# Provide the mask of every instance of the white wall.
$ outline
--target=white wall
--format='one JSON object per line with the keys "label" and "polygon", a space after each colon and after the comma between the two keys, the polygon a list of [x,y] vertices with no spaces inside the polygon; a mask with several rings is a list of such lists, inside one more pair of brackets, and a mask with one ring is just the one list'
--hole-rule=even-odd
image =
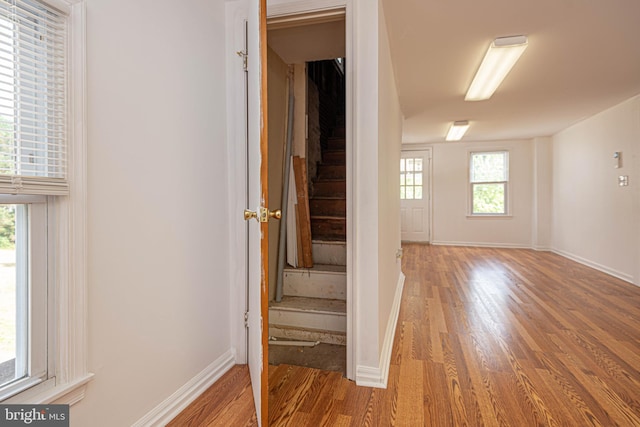
{"label": "white wall", "polygon": [[369,0],[357,0],[350,4],[356,36],[347,76],[352,72],[353,100],[355,106],[353,147],[347,147],[347,163],[355,172],[348,190],[348,198],[354,205],[348,210],[350,229],[348,242],[355,255],[353,269],[356,333],[356,379],[358,384],[380,386],[385,382],[385,366],[389,361],[383,359],[388,322],[392,315],[392,304],[401,273],[395,255],[400,246],[400,212],[398,180],[402,121],[392,68],[385,23],[381,2],[377,7],[372,7]]}
{"label": "white wall", "polygon": [[[640,95],[631,99],[556,134],[553,138],[553,218],[552,229],[554,250],[583,262],[640,285]],[[623,167],[615,170],[613,156],[614,151],[623,152]],[[618,175],[629,175],[629,187],[618,187]]]}
{"label": "white wall", "polygon": [[379,99],[378,128],[378,210],[379,220],[378,227],[379,241],[378,254],[379,276],[379,299],[378,304],[379,338],[380,352],[383,345],[389,318],[391,313],[401,268],[400,260],[396,256],[397,250],[401,247],[400,190],[398,183],[402,135],[402,118],[393,69],[386,25],[382,4],[379,0],[379,20],[378,95]]}
{"label": "white wall", "polygon": [[549,250],[551,246],[551,226],[553,177],[552,146],[552,139],[549,137],[540,137],[532,139],[533,163],[533,192],[532,243],[532,247],[537,250]]}
{"label": "white wall", "polygon": [[306,157],[306,149],[307,130],[306,125],[307,103],[307,75],[306,64],[294,64],[294,117],[293,128],[292,155],[302,157]]}
{"label": "white wall", "polygon": [[378,228],[379,221],[378,162],[378,121],[378,8],[372,7],[369,0],[353,0],[350,18],[354,19],[356,37],[352,53],[351,67],[347,66],[347,79],[353,74],[353,93],[355,108],[353,129],[347,131],[353,132],[354,137],[352,146],[347,144],[347,168],[356,174],[347,189],[347,200],[353,203],[353,209],[347,211],[348,223],[355,226],[348,228],[348,246],[353,247],[355,258],[352,262],[356,332],[356,378],[363,377],[363,372],[374,371],[379,367],[379,324],[378,311],[374,309],[378,304],[379,275],[378,256],[379,241]]}
{"label": "white wall", "polygon": [[[517,140],[515,141],[481,142],[451,142],[433,145],[433,191],[432,195],[433,205],[433,234],[432,243],[438,244],[517,247],[530,247],[532,243],[534,174],[533,173],[533,149],[531,140]],[[510,162],[509,177],[510,217],[468,217],[470,192],[468,177],[469,153],[473,151],[484,151],[508,150]]]}
{"label": "white wall", "polygon": [[[268,47],[268,121],[268,159],[269,165],[268,188],[268,206],[270,210],[282,209],[283,160],[286,141],[286,126],[288,97],[287,88],[288,82],[287,78],[288,68],[276,52]],[[269,230],[269,299],[274,301],[275,297],[278,266],[278,252],[281,221],[272,221],[268,222]]]}
{"label": "white wall", "polygon": [[129,426],[231,349],[229,301],[228,210],[219,208],[229,199],[225,125],[225,18],[224,0],[192,0],[187,7],[176,7],[175,1],[87,0],[88,97],[88,263],[89,297],[88,303],[89,369],[96,374],[84,399],[70,410],[73,426]]}

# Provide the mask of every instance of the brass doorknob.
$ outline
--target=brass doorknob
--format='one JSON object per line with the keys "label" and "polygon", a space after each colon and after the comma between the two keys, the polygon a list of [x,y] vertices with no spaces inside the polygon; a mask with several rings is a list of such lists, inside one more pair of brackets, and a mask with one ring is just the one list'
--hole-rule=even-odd
{"label": "brass doorknob", "polygon": [[246,209],[244,211],[244,219],[247,221],[253,218],[257,218],[257,212]]}
{"label": "brass doorknob", "polygon": [[281,210],[279,209],[278,209],[274,211],[269,211],[269,215],[272,219],[273,218],[280,220],[282,216]]}

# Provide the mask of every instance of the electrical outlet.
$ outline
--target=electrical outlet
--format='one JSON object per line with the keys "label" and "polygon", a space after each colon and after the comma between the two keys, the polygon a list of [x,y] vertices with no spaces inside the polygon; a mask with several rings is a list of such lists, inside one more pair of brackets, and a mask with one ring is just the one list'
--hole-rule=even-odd
{"label": "electrical outlet", "polygon": [[629,184],[629,177],[625,175],[626,176],[619,176],[618,179],[619,186],[628,186]]}

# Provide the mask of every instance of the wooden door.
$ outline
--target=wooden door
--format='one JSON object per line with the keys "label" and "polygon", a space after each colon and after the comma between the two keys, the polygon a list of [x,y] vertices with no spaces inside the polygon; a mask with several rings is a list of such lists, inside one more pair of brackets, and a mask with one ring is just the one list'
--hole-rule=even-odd
{"label": "wooden door", "polygon": [[266,0],[250,1],[248,10],[247,43],[247,130],[248,137],[247,148],[248,188],[248,213],[244,216],[249,222],[248,260],[248,362],[259,425],[268,426],[268,265],[268,222],[270,218],[266,204],[268,197],[267,118],[266,51]]}

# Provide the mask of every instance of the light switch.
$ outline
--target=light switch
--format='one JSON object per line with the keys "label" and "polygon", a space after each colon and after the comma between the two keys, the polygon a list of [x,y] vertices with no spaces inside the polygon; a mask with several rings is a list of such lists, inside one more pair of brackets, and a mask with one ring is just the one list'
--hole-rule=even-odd
{"label": "light switch", "polygon": [[627,186],[629,185],[629,181],[628,176],[624,175],[626,176],[619,176],[618,178],[619,186]]}

